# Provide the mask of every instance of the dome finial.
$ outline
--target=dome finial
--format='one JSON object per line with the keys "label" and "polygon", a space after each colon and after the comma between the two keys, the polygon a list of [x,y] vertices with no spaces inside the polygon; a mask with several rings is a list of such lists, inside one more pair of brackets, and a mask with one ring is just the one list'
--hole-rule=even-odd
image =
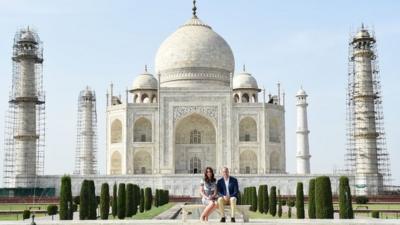
{"label": "dome finial", "polygon": [[147,65],[146,63],[144,68],[145,72],[148,72]]}
{"label": "dome finial", "polygon": [[192,9],[193,13],[193,17],[196,18],[197,18],[196,11],[197,9],[196,4],[196,0],[193,0],[193,8]]}
{"label": "dome finial", "polygon": [[246,72],[246,67],[244,63],[243,66],[243,72]]}

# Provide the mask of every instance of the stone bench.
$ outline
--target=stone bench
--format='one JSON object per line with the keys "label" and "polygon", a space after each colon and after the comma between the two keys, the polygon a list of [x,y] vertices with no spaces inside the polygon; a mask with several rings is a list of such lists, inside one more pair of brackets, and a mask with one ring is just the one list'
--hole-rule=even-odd
{"label": "stone bench", "polygon": [[[188,204],[182,206],[182,221],[185,222],[187,221],[187,215],[197,209],[205,210],[203,209],[207,206],[200,204]],[[239,214],[242,218],[244,222],[249,222],[249,215],[250,205],[237,205],[236,208],[236,214]],[[227,210],[230,211],[230,207],[229,205],[225,205],[224,208],[227,212]],[[215,212],[219,213],[219,210],[217,209],[213,212]],[[227,213],[228,215],[230,214],[228,213]]]}

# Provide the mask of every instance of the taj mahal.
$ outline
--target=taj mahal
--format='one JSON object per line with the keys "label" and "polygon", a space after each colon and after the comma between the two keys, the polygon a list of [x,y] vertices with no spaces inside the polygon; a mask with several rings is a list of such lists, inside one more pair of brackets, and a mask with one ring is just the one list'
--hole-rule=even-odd
{"label": "taj mahal", "polygon": [[[80,163],[72,177],[72,190],[74,195],[78,193],[83,179],[90,179],[95,181],[97,192],[102,183],[126,182],[156,188],[168,189],[173,196],[198,196],[198,184],[206,166],[211,166],[217,173],[224,166],[229,168],[232,175],[238,178],[241,190],[247,186],[257,186],[264,183],[279,188],[284,196],[294,194],[297,182],[303,182],[306,190],[308,189],[308,180],[319,175],[310,171],[311,154],[309,149],[307,115],[307,93],[301,87],[296,96],[297,124],[296,136],[297,140],[297,173],[289,174],[286,170],[285,127],[285,93],[281,92],[279,86],[275,94],[267,94],[255,77],[245,67],[236,69],[234,53],[226,40],[198,17],[195,3],[191,17],[173,33],[163,41],[156,54],[154,68],[152,72],[146,66],[141,74],[137,75],[124,96],[118,95],[112,83],[107,92],[106,121],[98,121],[106,124],[106,174],[97,174],[93,168],[95,155],[91,151],[94,145],[90,138],[84,138],[93,134],[91,126],[96,122],[90,102],[94,100],[94,92],[87,88],[83,93],[82,102],[82,112],[86,117],[81,137],[82,148],[77,157]],[[61,175],[41,175],[35,167],[38,162],[25,157],[24,150],[34,154],[38,145],[32,143],[32,136],[40,141],[40,134],[26,134],[18,129],[14,132],[23,134],[12,136],[16,148],[15,158],[17,162],[10,176],[9,187],[32,187],[53,188],[59,193]],[[355,150],[357,167],[356,172],[348,173],[327,174],[331,180],[333,193],[337,193],[339,178],[343,174],[348,176],[351,184],[366,188],[357,193],[372,194],[382,192],[382,177],[377,168],[370,167],[377,161],[367,161]],[[16,45],[23,54],[18,51],[12,59],[23,68],[21,77],[26,78],[21,87],[34,79],[35,71],[30,64],[41,64],[40,57],[32,59],[25,56],[37,47],[38,39],[28,28],[18,36]],[[355,56],[364,57],[358,66],[360,83],[372,73],[364,68],[368,63],[368,54],[357,54],[361,47],[366,52],[369,44],[375,41],[363,27],[353,40]],[[23,110],[34,104],[44,104],[44,100],[38,102],[36,98],[26,98],[27,92],[17,92],[13,103],[19,113],[27,118],[32,115]],[[370,139],[371,135],[361,135],[357,132],[358,143],[365,143],[361,137]],[[366,110],[365,94],[363,100],[359,100],[356,105]],[[367,126],[376,127],[372,122],[362,125],[363,129]],[[375,107],[368,102],[368,107]],[[35,125],[35,120],[28,127]]]}

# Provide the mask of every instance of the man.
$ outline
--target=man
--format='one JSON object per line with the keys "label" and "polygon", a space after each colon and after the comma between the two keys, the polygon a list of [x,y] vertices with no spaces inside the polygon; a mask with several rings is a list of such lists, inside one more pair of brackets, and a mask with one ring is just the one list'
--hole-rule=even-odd
{"label": "man", "polygon": [[229,170],[227,167],[223,167],[221,171],[222,175],[222,178],[218,180],[217,185],[218,195],[220,196],[218,199],[218,206],[221,214],[221,218],[220,222],[226,222],[226,219],[224,210],[224,206],[226,205],[230,205],[231,209],[231,222],[235,222],[235,212],[239,189],[238,187],[238,183],[237,179],[231,176],[229,176]]}

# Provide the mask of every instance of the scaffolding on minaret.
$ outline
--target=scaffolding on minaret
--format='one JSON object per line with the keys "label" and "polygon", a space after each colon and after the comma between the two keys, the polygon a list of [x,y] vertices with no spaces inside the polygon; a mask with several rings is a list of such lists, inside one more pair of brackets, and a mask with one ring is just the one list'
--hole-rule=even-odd
{"label": "scaffolding on minaret", "polygon": [[78,111],[77,134],[77,139],[75,161],[75,167],[74,174],[83,175],[92,175],[97,174],[97,124],[96,101],[96,97],[95,92],[88,87],[86,89],[81,91],[78,98]]}
{"label": "scaffolding on minaret", "polygon": [[4,186],[9,188],[18,187],[36,187],[37,175],[43,175],[44,167],[45,125],[45,94],[43,90],[43,74],[42,76],[43,51],[42,44],[37,33],[28,27],[17,32],[14,38],[12,64],[13,62],[12,81],[12,85],[9,97],[9,107],[6,113],[5,123],[3,180]]}
{"label": "scaffolding on minaret", "polygon": [[[354,55],[354,41],[356,37],[355,33],[354,33],[350,35],[349,47],[348,70],[348,81],[346,99],[346,138],[345,169],[348,174],[356,174],[357,158],[357,154],[362,155],[362,153],[357,153],[361,148],[356,144],[356,140],[360,135],[360,127],[365,129],[369,136],[372,131],[367,131],[367,127],[362,127],[362,123],[367,123],[365,115],[360,115],[367,112],[366,111],[356,110],[357,101],[365,101],[362,100],[371,96],[361,96],[365,93],[360,93],[358,90],[366,87],[360,87],[362,84],[356,78],[356,61]],[[386,144],[386,138],[384,126],[384,120],[382,102],[382,97],[380,73],[378,65],[378,58],[376,40],[374,33],[363,26],[356,32],[357,33],[364,30],[370,33],[370,45],[369,49],[372,51],[371,62],[373,97],[374,111],[372,112],[375,122],[375,126],[376,148],[375,153],[369,156],[376,157],[376,165],[379,173],[382,177],[383,187],[383,191],[391,191],[392,183],[389,155]],[[362,167],[366,167],[371,165],[357,165]]]}

